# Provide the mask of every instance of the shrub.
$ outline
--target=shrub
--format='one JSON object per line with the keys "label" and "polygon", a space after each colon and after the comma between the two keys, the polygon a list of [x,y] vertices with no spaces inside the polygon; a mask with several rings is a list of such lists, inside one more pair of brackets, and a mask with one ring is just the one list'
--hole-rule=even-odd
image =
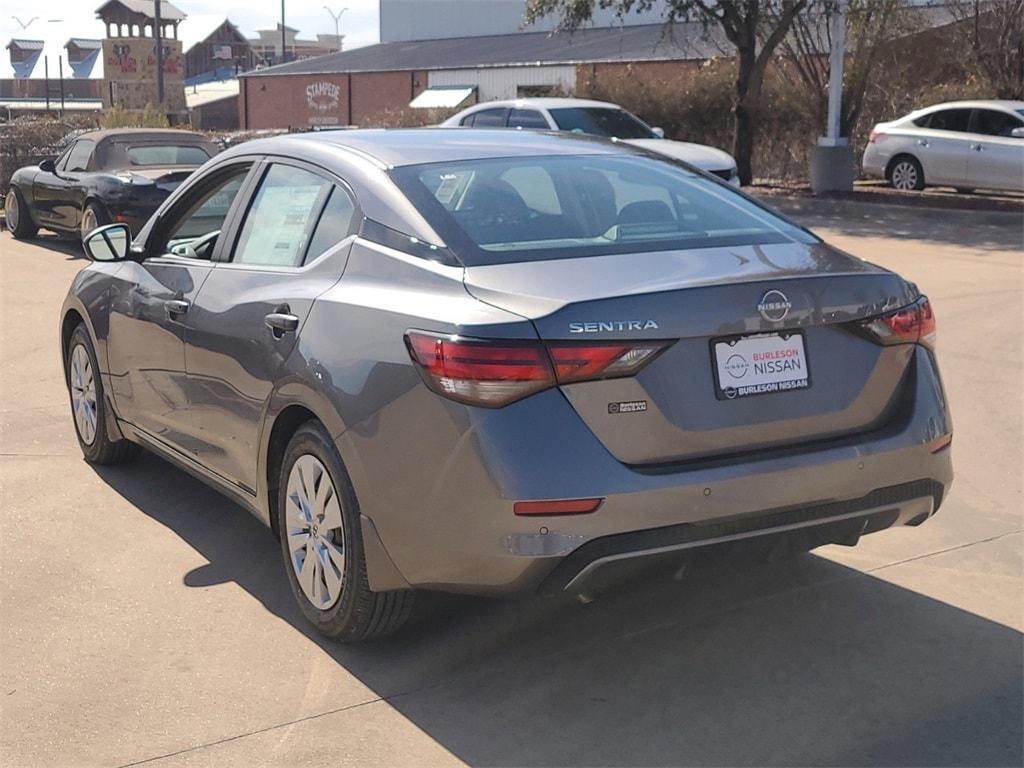
{"label": "shrub", "polygon": [[170,127],[166,112],[158,106],[148,102],[142,112],[127,110],[117,105],[105,110],[100,121],[100,126],[105,129],[129,127],[164,128]]}

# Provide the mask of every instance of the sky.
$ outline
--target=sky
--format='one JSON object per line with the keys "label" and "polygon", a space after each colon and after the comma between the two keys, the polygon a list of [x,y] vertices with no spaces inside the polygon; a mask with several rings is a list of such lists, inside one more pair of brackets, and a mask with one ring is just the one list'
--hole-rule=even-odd
{"label": "sky", "polygon": [[[95,9],[101,6],[104,0],[4,0],[0,21],[0,45],[5,46],[13,37],[65,41],[72,36],[98,38],[105,36],[103,25],[95,17]],[[336,13],[347,7],[347,11],[340,17],[339,30],[345,37],[345,49],[376,43],[378,39],[378,0],[285,0],[286,25],[299,29],[299,38],[315,38],[316,34],[334,34],[334,22],[324,6],[328,6]],[[186,14],[200,16],[218,15],[227,16],[245,35],[251,35],[258,29],[273,28],[280,19],[281,5],[277,0],[172,0]],[[14,16],[29,25],[24,30]],[[7,51],[2,51],[0,58],[7,59]]]}

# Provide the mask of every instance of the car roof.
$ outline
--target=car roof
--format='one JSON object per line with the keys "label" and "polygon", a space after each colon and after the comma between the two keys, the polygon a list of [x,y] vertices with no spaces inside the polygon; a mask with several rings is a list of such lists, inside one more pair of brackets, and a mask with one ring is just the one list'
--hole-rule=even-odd
{"label": "car roof", "polygon": [[469,112],[484,108],[502,107],[519,108],[556,109],[563,108],[609,108],[622,110],[621,106],[613,103],[586,99],[550,97],[534,97],[483,102],[465,110]]}
{"label": "car roof", "polygon": [[462,127],[429,127],[400,129],[364,129],[310,132],[270,137],[241,144],[221,156],[262,152],[301,156],[304,149],[313,149],[309,144],[345,149],[372,160],[386,168],[440,162],[523,156],[644,153],[628,145],[590,136],[555,131],[511,131]]}
{"label": "car roof", "polygon": [[966,108],[977,109],[994,108],[1017,112],[1024,110],[1024,101],[1008,100],[962,100],[937,104],[921,108],[915,111],[915,113],[930,112],[938,109],[959,108]]}

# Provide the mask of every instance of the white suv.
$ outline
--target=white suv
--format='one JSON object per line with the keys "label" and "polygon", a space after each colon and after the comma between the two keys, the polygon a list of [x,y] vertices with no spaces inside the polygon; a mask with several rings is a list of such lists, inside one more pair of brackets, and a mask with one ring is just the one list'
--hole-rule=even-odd
{"label": "white suv", "polygon": [[979,188],[1024,192],[1024,101],[964,101],[945,103],[915,111],[900,119],[875,125],[863,156],[863,170],[866,175],[887,179],[896,189],[919,190],[928,185],[949,185],[966,192]]}
{"label": "white suv", "polygon": [[622,141],[682,161],[714,175],[735,186],[739,186],[736,164],[732,156],[722,150],[705,145],[666,139],[661,128],[652,128],[630,112],[613,103],[571,98],[538,97],[513,100],[484,102],[465,109],[442,123],[444,127],[466,126],[566,131],[601,136]]}

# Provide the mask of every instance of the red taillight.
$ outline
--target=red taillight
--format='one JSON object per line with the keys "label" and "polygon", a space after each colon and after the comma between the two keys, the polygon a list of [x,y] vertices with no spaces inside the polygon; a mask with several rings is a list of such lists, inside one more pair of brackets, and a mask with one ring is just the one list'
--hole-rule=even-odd
{"label": "red taillight", "polygon": [[872,130],[869,135],[868,144],[874,144],[880,139],[884,138],[885,134],[882,132]]}
{"label": "red taillight", "polygon": [[649,363],[669,345],[663,342],[591,344],[581,344],[549,342],[546,347],[555,369],[557,381],[562,384],[580,381],[631,376]]}
{"label": "red taillight", "polygon": [[554,385],[555,381],[547,356],[542,346],[532,342],[500,341],[493,342],[441,336],[411,330],[405,337],[411,357],[419,366],[425,382],[437,393],[459,402],[492,407],[499,407]]}
{"label": "red taillight", "polygon": [[439,394],[460,402],[488,407],[500,407],[552,386],[580,381],[633,375],[666,348],[670,342],[617,342],[594,344],[555,342],[546,345],[538,340],[515,341],[474,339],[410,330],[405,337],[410,356],[417,365],[428,387]]}
{"label": "red taillight", "polygon": [[936,320],[928,298],[922,296],[916,303],[900,309],[862,322],[861,327],[875,340],[884,345],[915,343],[920,343],[930,347],[934,345],[936,334]]}
{"label": "red taillight", "polygon": [[515,515],[561,515],[584,514],[594,512],[600,505],[603,499],[597,498],[589,499],[574,499],[535,501],[523,501],[515,502],[513,510]]}

